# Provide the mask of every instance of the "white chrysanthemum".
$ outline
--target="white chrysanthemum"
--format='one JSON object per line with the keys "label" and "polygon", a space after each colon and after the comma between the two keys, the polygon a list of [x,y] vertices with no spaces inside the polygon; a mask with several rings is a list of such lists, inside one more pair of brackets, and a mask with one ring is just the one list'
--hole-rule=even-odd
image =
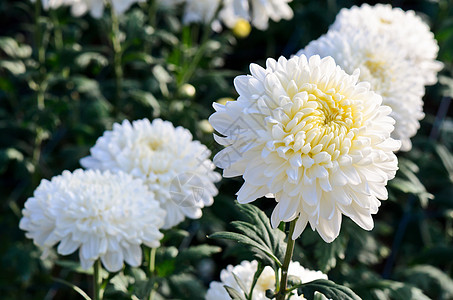
{"label": "white chrysanthemum", "polygon": [[190,218],[200,218],[202,214],[201,208],[213,204],[213,198],[218,192],[214,183],[220,180],[221,176],[213,171],[215,167],[209,158],[211,153],[206,147],[198,141],[193,141],[191,133],[186,129],[179,127],[175,128],[170,122],[155,118],[152,123],[147,119],[131,122],[125,120],[122,124],[114,123],[112,131],[106,131],[103,136],[98,139],[95,146],[90,149],[91,156],[86,157],[81,160],[81,165],[87,168],[116,171],[123,171],[143,180],[155,197],[160,203],[162,208],[167,212],[163,228],[167,229],[183,221],[186,216]]}
{"label": "white chrysanthemum", "polygon": [[263,30],[267,29],[269,20],[270,19],[276,22],[280,21],[282,19],[290,20],[294,14],[288,3],[293,0],[224,0],[223,6],[219,13],[219,18],[228,28],[233,28],[240,19],[244,19],[252,23],[252,25],[258,29]]}
{"label": "white chrysanthemum", "polygon": [[140,266],[142,259],[141,243],[151,247],[159,247],[159,241],[163,236],[159,231],[163,223],[164,210],[160,209],[159,204],[148,191],[142,181],[122,172],[117,174],[90,170],[86,171],[79,169],[72,173],[66,170],[59,176],[53,177],[51,181],[43,180],[35,191],[34,196],[28,199],[22,212],[23,216],[20,222],[20,228],[26,232],[27,237],[33,239],[35,244],[44,249],[43,258],[47,255],[50,249],[58,243],[57,252],[62,255],[68,255],[79,249],[79,255],[82,268],[87,269],[91,267],[96,260],[100,259],[107,270],[114,272],[121,269],[124,261],[133,266]]}
{"label": "white chrysanthemum", "polygon": [[183,23],[187,24],[192,23],[200,23],[209,24],[213,22],[215,18],[215,15],[219,7],[221,0],[186,0],[185,6],[184,10]]}
{"label": "white chrysanthemum", "polygon": [[248,203],[263,196],[274,196],[278,203],[272,214],[271,221],[274,228],[282,221],[287,222],[298,218],[292,239],[297,238],[309,222],[313,230],[317,231],[326,242],[331,242],[339,235],[342,214],[349,217],[365,230],[373,229],[373,214],[377,213],[380,201],[387,198],[386,183],[393,178],[397,169],[397,159],[394,153],[400,146],[400,142],[389,137],[395,120],[388,116],[392,110],[386,106],[381,106],[382,97],[371,91],[368,82],[358,82],[358,71],[349,76],[329,57],[322,59],[318,56],[313,56],[308,59],[303,55],[286,60],[283,56],[277,61],[268,58],[265,69],[255,64],[250,65],[251,75],[236,77],[234,83],[240,98],[225,105],[213,104],[216,111],[210,118],[211,125],[224,137],[214,135],[217,142],[227,147],[213,158],[217,166],[224,169],[223,177],[243,176],[245,182],[237,194],[239,203]]}
{"label": "white chrysanthemum", "polygon": [[[86,13],[86,12],[90,12],[91,16],[98,19],[101,18],[104,10],[106,1],[104,0],[42,0],[42,4],[44,9],[55,9],[61,6],[71,6],[71,12],[74,16],[78,17]],[[147,0],[107,0],[113,8],[116,14],[120,15],[127,11],[132,4],[140,2],[144,2]],[[30,1],[35,2],[35,0]]]}
{"label": "white chrysanthemum", "polygon": [[427,85],[433,84],[437,82],[437,72],[442,69],[443,64],[436,60],[439,48],[433,34],[430,30],[429,26],[413,11],[404,11],[399,8],[394,8],[390,5],[378,4],[374,6],[364,4],[360,7],[354,6],[349,9],[342,9],[330,29],[342,32],[351,29],[355,30],[359,29],[366,30],[368,34],[377,36],[382,35],[388,37],[406,51],[406,58],[419,68],[418,73],[422,74]]}
{"label": "white chrysanthemum", "polygon": [[409,151],[412,147],[410,139],[416,134],[420,126],[419,121],[424,117],[423,108],[424,81],[423,74],[410,60],[400,59],[406,55],[406,51],[384,36],[370,35],[367,31],[350,29],[342,32],[332,31],[312,42],[304,49],[298,52],[297,55],[305,54],[306,56],[319,55],[323,57],[331,56],[339,66],[343,68],[347,73],[352,74],[355,69],[360,69],[360,80],[371,83],[371,89],[383,97],[383,104],[392,107],[391,116],[396,120],[395,129],[392,133],[392,137],[402,142],[401,151]]}
{"label": "white chrysanthemum", "polygon": [[[205,297],[206,300],[228,300],[230,298],[224,287],[224,285],[231,287],[238,291],[242,291],[235,279],[233,273],[241,282],[246,289],[248,294],[252,285],[253,279],[258,266],[258,262],[254,260],[253,262],[244,261],[239,265],[236,266],[228,265],[226,269],[222,270],[220,276],[221,282],[212,281]],[[265,296],[267,289],[275,290],[276,285],[275,278],[275,271],[267,265],[258,279],[252,294],[252,300],[270,299]],[[301,282],[304,283],[310,282],[319,279],[327,279],[327,275],[323,274],[322,272],[309,270],[302,267],[299,262],[291,262],[288,270],[288,274],[300,278]],[[302,296],[293,295],[289,299],[294,300],[301,299],[299,300],[306,299]]]}

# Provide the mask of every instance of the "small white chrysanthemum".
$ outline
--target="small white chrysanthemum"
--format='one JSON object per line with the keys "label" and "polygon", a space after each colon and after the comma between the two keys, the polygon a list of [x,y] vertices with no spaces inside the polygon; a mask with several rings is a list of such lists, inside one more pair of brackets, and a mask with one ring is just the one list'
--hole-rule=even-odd
{"label": "small white chrysanthemum", "polygon": [[[42,4],[44,9],[55,9],[61,6],[71,6],[71,12],[74,16],[78,17],[84,14],[89,11],[92,17],[97,19],[101,18],[104,10],[106,1],[104,0],[42,0]],[[116,14],[120,15],[127,11],[132,4],[140,2],[144,2],[147,0],[106,0],[113,8]],[[30,1],[35,2],[35,0]]]}
{"label": "small white chrysanthemum", "polygon": [[339,66],[343,68],[347,73],[352,74],[356,69],[360,69],[360,80],[370,82],[371,89],[383,97],[383,104],[392,107],[391,116],[396,120],[395,129],[392,133],[392,137],[402,142],[401,151],[409,151],[412,147],[410,139],[416,134],[420,126],[419,121],[424,117],[423,108],[424,80],[423,73],[410,61],[401,58],[406,56],[406,51],[385,36],[373,35],[364,30],[344,30],[340,32],[331,30],[327,34],[312,42],[308,46],[297,53],[297,55],[304,54],[308,57],[316,55],[323,57],[331,56]]}
{"label": "small white chrysanthemum", "polygon": [[313,56],[308,59],[303,55],[287,59],[282,57],[277,61],[268,58],[265,69],[255,64],[250,65],[251,75],[235,77],[235,86],[240,98],[225,105],[214,103],[215,113],[210,117],[210,121],[216,131],[225,137],[215,136],[216,141],[226,147],[213,158],[216,165],[224,169],[223,177],[243,176],[245,182],[237,194],[239,203],[248,203],[263,196],[274,196],[278,203],[272,214],[271,221],[274,228],[282,221],[287,222],[298,218],[292,239],[297,238],[309,222],[313,230],[317,231],[326,242],[331,242],[339,235],[343,213],[364,229],[369,230],[373,228],[372,214],[377,213],[381,201],[387,198],[386,183],[393,178],[397,169],[397,159],[393,151],[399,150],[400,142],[389,138],[395,121],[388,115],[392,112],[388,106],[382,106],[382,97],[371,91],[368,82],[358,82],[359,74],[349,75],[340,68],[330,56],[321,60],[319,56]]}
{"label": "small white chrysanthemum", "polygon": [[[242,291],[235,279],[233,273],[238,278],[247,290],[246,292],[249,293],[251,288],[255,272],[257,272],[258,262],[254,260],[253,262],[244,261],[239,265],[236,266],[228,265],[226,269],[222,270],[220,276],[221,282],[212,281],[205,297],[206,300],[228,300],[230,298],[224,287],[224,285],[231,287],[240,292]],[[274,290],[276,286],[274,270],[267,265],[258,279],[252,294],[252,300],[269,299],[265,295],[268,289]],[[323,274],[322,272],[309,270],[302,267],[299,262],[291,262],[287,274],[298,277],[302,283],[307,283],[319,279],[327,279],[327,275]],[[302,296],[293,295],[289,299],[294,300],[301,299],[299,300],[306,299]]]}
{"label": "small white chrysanthemum", "polygon": [[291,7],[287,4],[293,0],[224,0],[223,6],[219,13],[219,18],[227,27],[232,28],[236,25],[239,20],[243,19],[251,22],[254,27],[261,30],[267,30],[269,19],[277,22],[283,19],[289,20],[294,16]]}
{"label": "small white chrysanthemum", "polygon": [[374,6],[364,4],[360,7],[354,6],[349,9],[342,9],[330,29],[342,32],[346,30],[365,30],[371,35],[380,36],[386,36],[401,47],[407,54],[406,58],[419,68],[418,73],[422,74],[426,85],[437,83],[437,72],[441,70],[443,66],[442,63],[436,60],[439,48],[433,34],[430,30],[429,26],[413,11],[404,11],[399,8],[394,8],[390,5],[378,4]]}
{"label": "small white chrysanthemum", "polygon": [[86,171],[79,169],[72,173],[65,170],[62,175],[54,177],[49,181],[43,179],[35,191],[33,197],[28,199],[22,212],[23,216],[20,222],[20,228],[25,231],[27,237],[33,239],[35,244],[44,249],[43,258],[47,256],[50,249],[58,243],[57,252],[62,255],[68,255],[79,249],[79,255],[82,268],[87,269],[91,267],[96,260],[100,259],[107,270],[114,272],[121,269],[124,261],[133,266],[140,266],[142,259],[141,243],[151,247],[159,247],[159,241],[163,236],[159,231],[163,223],[163,216],[165,212],[159,208],[159,204],[148,191],[142,181],[122,172],[117,174],[90,170]]}
{"label": "small white chrysanthemum", "polygon": [[201,208],[213,204],[213,198],[218,192],[214,183],[220,180],[221,176],[213,171],[215,167],[209,158],[211,153],[206,146],[197,141],[193,141],[191,133],[186,129],[179,127],[175,128],[170,122],[155,118],[152,123],[147,119],[131,122],[125,120],[122,124],[114,123],[112,131],[106,131],[103,136],[98,139],[95,146],[90,149],[91,156],[86,157],[81,160],[81,165],[87,168],[116,171],[123,171],[143,180],[167,214],[163,228],[167,229],[183,221],[186,216],[190,218],[200,218],[202,214]]}

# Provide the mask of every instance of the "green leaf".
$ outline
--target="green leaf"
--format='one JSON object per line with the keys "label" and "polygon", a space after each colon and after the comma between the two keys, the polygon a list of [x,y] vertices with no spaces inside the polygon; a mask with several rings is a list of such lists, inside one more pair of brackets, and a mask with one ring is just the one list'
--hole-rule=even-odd
{"label": "green leaf", "polygon": [[329,299],[336,300],[361,300],[361,298],[356,294],[348,287],[337,284],[332,281],[323,279],[319,279],[317,280],[303,284],[298,288],[298,294],[302,296],[302,293],[307,300],[311,300],[315,299],[315,292],[319,292],[325,296]]}
{"label": "green leaf", "polygon": [[238,291],[233,288],[226,285],[224,285],[224,287],[227,292],[231,298],[233,300],[246,300],[245,296]]}
{"label": "green leaf", "polygon": [[400,282],[388,280],[374,280],[360,283],[353,286],[354,291],[364,299],[389,299],[426,300],[431,299],[425,295],[421,290],[411,285]]}
{"label": "green leaf", "polygon": [[434,299],[453,299],[453,280],[446,274],[439,269],[433,266],[429,265],[420,265],[404,270],[397,273],[397,277],[401,279],[406,282],[418,287],[422,290],[429,296]]}
{"label": "green leaf", "polygon": [[12,58],[26,58],[30,57],[32,53],[32,49],[30,46],[26,45],[19,45],[13,38],[9,37],[0,37],[0,49],[7,55]]}
{"label": "green leaf", "polygon": [[131,97],[144,105],[148,107],[152,108],[153,112],[152,114],[153,118],[160,116],[161,110],[160,104],[152,94],[148,92],[136,90],[134,90],[130,92]]}
{"label": "green leaf", "polygon": [[183,249],[176,258],[176,265],[186,262],[196,262],[202,259],[203,258],[209,257],[214,254],[221,252],[221,248],[217,246],[213,246],[205,244],[194,246],[193,246],[189,248]]}
{"label": "green leaf", "polygon": [[442,162],[449,175],[449,178],[452,183],[453,181],[453,156],[450,152],[445,146],[441,144],[437,144],[435,147],[437,153],[441,159]]}
{"label": "green leaf", "polygon": [[99,53],[95,52],[85,52],[76,57],[75,60],[76,65],[77,65],[82,68],[86,68],[90,63],[94,63],[99,65],[103,67],[108,65],[108,60],[106,57]]}
{"label": "green leaf", "polygon": [[[265,245],[260,244],[249,237],[245,235],[237,233],[231,232],[218,232],[209,236],[209,238],[218,239],[227,239],[235,241],[242,244],[250,246],[253,253],[258,255],[258,257],[269,264],[272,264],[272,261],[276,263],[281,266],[280,260],[273,254],[271,249]],[[265,258],[270,258],[270,261]]]}
{"label": "green leaf", "polygon": [[13,74],[14,75],[18,75],[22,74],[26,72],[26,68],[23,62],[19,61],[3,60],[1,61],[0,62],[0,68],[3,68],[7,70]]}

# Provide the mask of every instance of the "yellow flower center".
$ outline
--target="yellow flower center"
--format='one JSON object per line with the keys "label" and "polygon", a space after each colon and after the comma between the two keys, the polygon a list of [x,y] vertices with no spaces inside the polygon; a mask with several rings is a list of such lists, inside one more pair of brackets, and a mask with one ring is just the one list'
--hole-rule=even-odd
{"label": "yellow flower center", "polygon": [[244,38],[248,36],[250,34],[251,30],[251,26],[249,22],[247,20],[240,18],[236,23],[233,28],[233,33],[236,37],[240,38]]}

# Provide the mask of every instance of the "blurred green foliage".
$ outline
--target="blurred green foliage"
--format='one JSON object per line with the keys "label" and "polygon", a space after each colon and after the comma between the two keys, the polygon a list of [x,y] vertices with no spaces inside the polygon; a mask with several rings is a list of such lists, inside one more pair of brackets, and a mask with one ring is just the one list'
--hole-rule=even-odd
{"label": "blurred green foliage", "polygon": [[[256,62],[262,65],[267,57],[289,56],[326,31],[341,8],[360,5],[362,1],[338,0],[309,1],[295,0],[291,3],[296,16],[290,21],[270,24],[270,29],[264,32],[254,29],[248,38],[239,41],[227,30],[217,34],[202,26],[181,24],[181,10],[160,8],[156,13],[145,3],[135,6],[118,20],[118,28],[112,30],[109,14],[97,21],[89,17],[73,18],[66,8],[44,12],[27,0],[1,0],[0,5],[0,204],[0,257],[2,269],[0,273],[1,299],[79,299],[77,294],[51,277],[60,277],[89,291],[86,274],[77,272],[77,266],[62,262],[41,261],[39,251],[18,227],[23,204],[43,178],[49,179],[63,171],[79,168],[79,159],[86,155],[99,136],[115,122],[145,118],[162,118],[187,128],[215,153],[219,150],[210,133],[199,123],[212,113],[211,103],[222,97],[236,97],[232,82],[235,75],[247,73],[249,63]],[[297,241],[294,259],[306,267],[325,271],[334,282],[348,286],[365,299],[452,299],[453,250],[453,118],[448,105],[453,93],[453,3],[448,0],[389,1],[395,6],[416,10],[429,22],[440,45],[439,59],[445,64],[439,84],[428,88],[424,99],[426,116],[417,135],[413,140],[414,148],[410,153],[400,153],[400,171],[390,185],[390,200],[384,202],[377,216],[375,230],[365,232],[345,218],[340,237],[330,244],[324,243],[318,235],[307,229]],[[161,299],[201,299],[209,282],[218,278],[220,270],[230,263],[238,264],[241,259],[254,257],[248,250],[225,247],[233,244],[222,240],[208,240],[206,236],[218,231],[233,230],[229,222],[245,218],[234,203],[235,193],[241,185],[241,179],[223,179],[219,186],[220,193],[212,207],[206,208],[200,220],[187,220],[175,229],[168,231],[157,254],[157,270]],[[146,294],[154,283],[148,280],[142,268],[131,268],[113,275],[106,294],[113,299],[128,299]],[[273,201],[256,201],[257,205],[269,214],[274,205]],[[187,86],[187,82],[195,88],[195,93]]]}

